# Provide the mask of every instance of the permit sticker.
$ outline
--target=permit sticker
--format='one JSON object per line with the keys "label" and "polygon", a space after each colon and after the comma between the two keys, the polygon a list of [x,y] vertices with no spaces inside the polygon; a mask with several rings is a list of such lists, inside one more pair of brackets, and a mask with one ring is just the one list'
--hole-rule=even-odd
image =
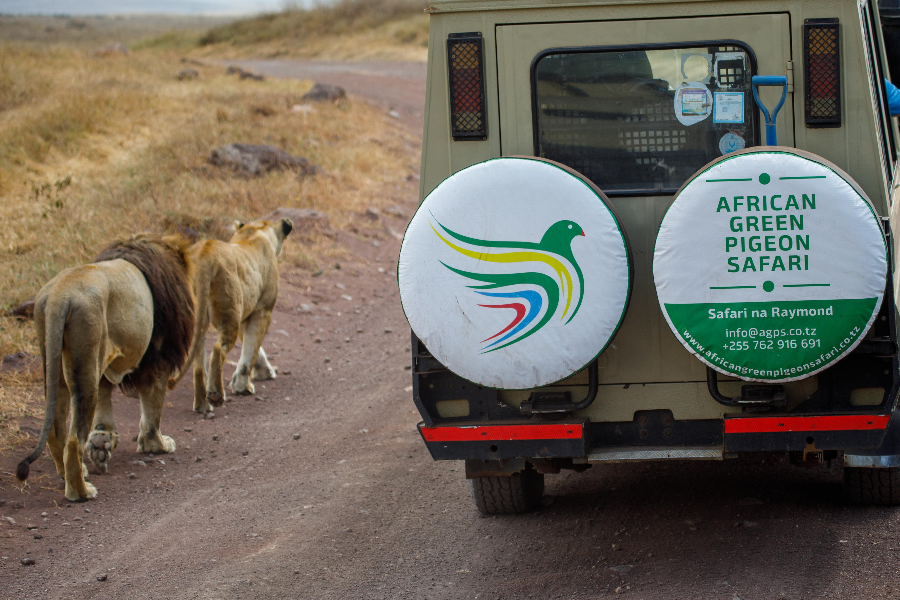
{"label": "permit sticker", "polygon": [[684,90],[682,93],[682,116],[699,116],[704,115],[708,111],[707,102],[707,93],[703,90]]}
{"label": "permit sticker", "polygon": [[854,350],[874,322],[884,297],[888,262],[883,226],[861,188],[843,171],[818,156],[788,148],[770,147],[763,150],[754,148],[728,155],[703,167],[685,184],[664,216],[654,250],[653,273],[660,306],[673,333],[690,353],[720,373],[749,381],[776,383],[802,379],[826,369]]}
{"label": "permit sticker", "polygon": [[687,126],[695,124],[706,119],[711,113],[713,102],[712,95],[703,83],[697,82],[690,82],[682,84],[676,91],[674,98],[674,110],[677,120],[682,124]]}
{"label": "permit sticker", "polygon": [[746,143],[743,137],[736,133],[729,131],[720,138],[718,146],[721,155],[725,155],[745,148]]}
{"label": "permit sticker", "polygon": [[716,92],[714,95],[714,123],[727,123],[738,124],[744,122],[744,92]]}

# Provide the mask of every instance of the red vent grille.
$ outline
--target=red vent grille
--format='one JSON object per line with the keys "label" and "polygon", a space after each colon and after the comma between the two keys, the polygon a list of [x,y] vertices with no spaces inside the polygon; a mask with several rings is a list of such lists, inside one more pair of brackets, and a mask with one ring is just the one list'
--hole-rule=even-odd
{"label": "red vent grille", "polygon": [[805,118],[807,127],[841,127],[839,28],[838,19],[807,19],[804,25],[805,91]]}
{"label": "red vent grille", "polygon": [[448,56],[451,111],[451,131],[454,140],[486,140],[487,130],[484,96],[483,63],[483,42],[481,33],[450,34],[448,41]]}

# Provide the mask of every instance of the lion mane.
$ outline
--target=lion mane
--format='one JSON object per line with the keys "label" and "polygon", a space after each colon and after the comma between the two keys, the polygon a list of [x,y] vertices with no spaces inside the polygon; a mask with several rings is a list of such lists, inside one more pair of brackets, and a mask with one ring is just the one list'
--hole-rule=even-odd
{"label": "lion mane", "polygon": [[150,385],[153,379],[160,377],[167,378],[183,366],[190,350],[195,320],[193,295],[189,284],[192,271],[185,255],[192,242],[185,236],[178,234],[160,238],[151,236],[136,236],[128,240],[115,242],[99,253],[93,263],[121,259],[131,263],[144,275],[154,301],[154,319],[152,341],[136,370],[124,377],[120,386],[124,392],[133,392],[138,388]]}

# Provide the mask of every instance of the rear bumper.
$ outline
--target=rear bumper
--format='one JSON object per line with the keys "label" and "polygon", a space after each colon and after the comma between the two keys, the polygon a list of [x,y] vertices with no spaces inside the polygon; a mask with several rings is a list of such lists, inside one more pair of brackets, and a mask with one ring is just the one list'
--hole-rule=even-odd
{"label": "rear bumper", "polygon": [[890,415],[809,415],[811,416],[726,418],[723,423],[726,450],[731,452],[788,451],[800,451],[812,443],[818,450],[844,450],[858,448],[876,448],[881,445],[890,421]]}
{"label": "rear bumper", "polygon": [[588,448],[589,430],[587,422],[511,423],[472,424],[428,427],[421,423],[417,426],[434,460],[480,459],[489,460],[513,458],[573,458],[586,456]]}
{"label": "rear bumper", "polygon": [[769,416],[743,416],[727,417],[723,420],[685,421],[668,420],[655,428],[653,420],[639,417],[629,423],[591,423],[587,421],[520,421],[419,425],[418,429],[433,458],[437,460],[483,460],[571,458],[593,462],[592,455],[599,461],[624,453],[632,460],[691,459],[711,459],[717,448],[720,454],[735,452],[778,452],[803,451],[813,447],[817,450],[840,450],[853,455],[882,456],[886,453],[900,455],[900,444],[893,444],[894,437],[900,439],[900,419],[887,415],[827,415]]}

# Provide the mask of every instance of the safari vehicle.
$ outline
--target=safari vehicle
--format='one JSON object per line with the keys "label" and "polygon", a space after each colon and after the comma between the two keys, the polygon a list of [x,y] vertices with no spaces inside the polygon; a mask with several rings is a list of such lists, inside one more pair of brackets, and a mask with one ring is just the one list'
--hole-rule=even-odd
{"label": "safari vehicle", "polygon": [[[434,460],[463,460],[477,508],[484,514],[523,512],[539,505],[545,474],[588,469],[593,463],[662,460],[725,460],[753,452],[787,453],[806,466],[842,459],[846,497],[853,503],[900,505],[900,372],[898,368],[893,230],[898,226],[896,183],[898,128],[888,112],[883,80],[889,77],[877,6],[870,0],[807,2],[799,0],[573,0],[563,3],[546,0],[436,0],[432,3],[420,196],[426,203],[447,178],[506,157],[539,157],[573,169],[609,206],[628,249],[628,287],[619,324],[596,358],[572,368],[565,378],[528,389],[481,381],[440,360],[452,330],[436,346],[411,315],[411,300],[425,293],[425,284],[403,274],[413,257],[425,265],[432,250],[409,248],[409,230],[400,261],[401,296],[412,327],[413,399],[422,419],[418,429]],[[734,290],[733,305],[710,303],[710,319],[733,318],[720,352],[768,350],[776,366],[767,378],[727,375],[721,358],[686,339],[664,301],[661,279],[681,277],[677,269],[663,274],[664,234],[675,202],[697,182],[741,181],[734,186],[769,184],[769,174],[703,180],[702,173],[729,167],[728,156],[761,148],[776,135],[783,160],[813,157],[828,175],[836,174],[869,206],[881,253],[877,260],[859,259],[856,270],[878,277],[878,302],[852,335],[789,376],[777,366],[789,350],[821,345],[814,323],[825,329],[835,303],[805,304],[814,319],[801,328],[791,328],[794,312],[772,307],[773,329],[747,329],[740,320],[760,311],[739,303],[779,288],[835,289],[835,282],[802,283],[802,261],[783,257],[789,268],[783,284],[768,270],[781,243],[806,253],[811,238],[799,236],[803,210],[811,223],[816,196],[796,187],[794,221],[772,213],[770,226],[791,231],[772,241],[773,258],[747,254],[729,263],[721,276],[756,259],[752,284],[703,287]],[[712,191],[708,212],[730,228],[723,247],[718,237],[714,252],[737,251],[763,223],[737,199],[752,195]],[[466,230],[465,210],[452,225],[434,211],[419,209],[436,234],[452,246],[480,242]],[[833,248],[855,235],[843,218],[831,218],[813,238],[813,248]],[[720,234],[703,222],[677,241],[686,247]],[[526,357],[532,371],[569,349],[561,344]],[[810,185],[827,175],[787,176],[772,184]],[[819,189],[817,211],[828,205],[827,187]],[[774,209],[793,191],[768,196]],[[777,169],[782,158],[769,156],[766,170]],[[575,254],[585,270],[595,257]],[[463,272],[441,258],[451,277]],[[586,302],[580,310],[586,320],[594,308]],[[785,99],[775,121],[772,112],[780,97]],[[760,233],[756,245],[771,243]]]}

